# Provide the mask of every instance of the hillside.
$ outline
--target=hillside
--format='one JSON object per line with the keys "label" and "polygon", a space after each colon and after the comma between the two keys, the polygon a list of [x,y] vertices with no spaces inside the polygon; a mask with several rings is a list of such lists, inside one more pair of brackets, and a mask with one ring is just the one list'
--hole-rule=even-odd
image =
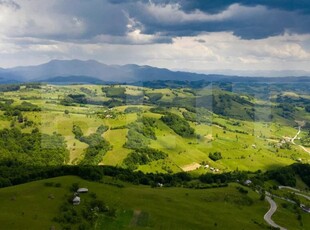
{"label": "hillside", "polygon": [[[38,165],[47,164],[90,164],[111,165],[149,172],[162,172],[166,173],[196,170],[199,174],[207,172],[224,172],[236,170],[266,170],[291,164],[298,161],[308,163],[310,159],[307,141],[309,113],[305,109],[310,101],[305,92],[295,92],[300,99],[294,101],[289,95],[293,95],[291,91],[284,92],[276,97],[254,97],[248,94],[237,94],[222,85],[211,85],[202,89],[188,88],[164,88],[156,89],[139,86],[111,85],[81,85],[61,86],[41,84],[27,84],[20,86],[2,86],[0,127],[3,133],[8,133],[7,139],[3,139],[1,159],[12,158]],[[58,151],[52,144],[56,137],[62,140],[64,150]],[[48,152],[57,152],[57,161],[46,161],[49,156]],[[38,132],[38,141],[36,145],[28,134]],[[301,131],[298,135],[295,142],[291,140],[298,132],[298,126],[301,126]],[[220,158],[212,159],[213,153],[220,153]],[[278,92],[284,87],[278,86]],[[24,142],[17,142],[22,138]],[[42,136],[46,141],[42,142]],[[35,149],[29,147],[34,145]]]}

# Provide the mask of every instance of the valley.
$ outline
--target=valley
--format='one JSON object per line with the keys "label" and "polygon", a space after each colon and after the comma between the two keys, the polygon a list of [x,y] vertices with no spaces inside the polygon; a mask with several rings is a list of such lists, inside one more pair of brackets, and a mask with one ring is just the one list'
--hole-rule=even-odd
{"label": "valley", "polygon": [[[205,228],[234,229],[270,229],[270,225],[291,229],[306,229],[310,215],[301,208],[310,206],[309,197],[310,125],[308,88],[296,86],[259,84],[256,88],[273,88],[269,96],[253,92],[253,86],[225,83],[210,83],[203,87],[189,86],[188,82],[167,82],[153,83],[157,87],[123,84],[101,85],[80,84],[66,85],[55,85],[39,83],[29,83],[14,85],[2,85],[0,95],[0,188],[0,193],[3,203],[0,209],[7,209],[7,215],[0,215],[1,223],[8,229],[20,229],[24,222],[32,229],[50,228],[55,229],[142,229],[147,228],[158,229],[174,227],[201,229]],[[72,193],[77,186],[87,187],[92,192],[86,195],[81,194],[82,203],[78,206],[72,206]],[[297,188],[299,193],[293,194],[280,186],[291,186]],[[273,207],[268,213],[268,200]],[[46,209],[45,216],[40,215]]]}
{"label": "valley", "polygon": [[[0,123],[1,129],[19,128],[23,133],[30,133],[37,128],[44,134],[51,135],[56,133],[64,139],[68,155],[65,161],[69,164],[78,164],[82,162],[87,150],[90,146],[88,142],[82,141],[73,134],[73,127],[77,126],[85,137],[95,133],[99,126],[107,127],[100,135],[107,142],[108,148],[93,164],[129,167],[146,172],[161,172],[168,173],[194,170],[199,174],[212,171],[225,172],[236,170],[254,171],[259,170],[266,170],[291,164],[295,162],[309,163],[310,157],[307,147],[300,145],[300,139],[307,137],[307,128],[309,115],[300,104],[287,110],[287,115],[283,114],[285,104],[272,99],[266,100],[252,97],[246,94],[240,96],[231,91],[224,90],[221,86],[211,86],[200,89],[182,88],[153,88],[124,85],[66,85],[26,84],[19,89],[1,93],[2,112]],[[139,148],[158,149],[166,155],[160,159],[152,159],[147,162],[135,162],[127,165],[123,162],[133,152]],[[221,153],[220,159],[211,159],[209,155],[215,152]],[[296,135],[298,131],[298,122],[303,123],[305,127]],[[164,122],[163,117],[169,118],[173,123]],[[305,102],[309,101],[306,96],[301,95]],[[12,110],[11,115],[5,110]]]}

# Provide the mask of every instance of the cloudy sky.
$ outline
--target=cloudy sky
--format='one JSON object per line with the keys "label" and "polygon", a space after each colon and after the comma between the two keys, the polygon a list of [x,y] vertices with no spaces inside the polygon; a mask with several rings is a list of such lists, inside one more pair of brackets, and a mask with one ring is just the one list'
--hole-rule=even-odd
{"label": "cloudy sky", "polygon": [[0,0],[0,66],[5,68],[15,66],[40,64],[53,59],[94,59],[107,64],[126,64],[131,63],[161,67],[180,70],[188,70],[200,72],[240,73],[278,71],[279,75],[287,70],[300,73],[310,72],[310,0],[241,0],[237,1],[231,0],[100,0]]}

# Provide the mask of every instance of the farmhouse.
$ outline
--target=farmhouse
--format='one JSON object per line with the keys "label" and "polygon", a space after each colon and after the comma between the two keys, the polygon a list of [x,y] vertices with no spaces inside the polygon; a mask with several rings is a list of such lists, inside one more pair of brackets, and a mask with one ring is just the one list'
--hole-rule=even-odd
{"label": "farmhouse", "polygon": [[73,205],[79,205],[80,203],[80,197],[79,196],[75,196],[72,201]]}
{"label": "farmhouse", "polygon": [[87,193],[88,191],[88,189],[86,188],[79,188],[77,191],[77,193]]}

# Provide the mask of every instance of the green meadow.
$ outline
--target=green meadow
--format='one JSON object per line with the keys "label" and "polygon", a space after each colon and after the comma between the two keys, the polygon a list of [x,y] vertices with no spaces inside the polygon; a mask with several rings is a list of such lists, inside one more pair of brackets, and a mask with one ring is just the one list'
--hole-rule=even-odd
{"label": "green meadow", "polygon": [[[101,200],[109,207],[116,209],[115,217],[100,215],[95,224],[94,229],[213,229],[268,229],[268,226],[264,223],[263,216],[268,209],[268,203],[260,200],[258,194],[250,190],[248,194],[241,194],[236,188],[238,184],[231,184],[227,187],[201,190],[188,189],[175,187],[169,188],[150,188],[149,186],[135,185],[117,181],[105,176],[101,183],[86,181],[77,177],[67,176],[32,182],[25,184],[0,189],[1,204],[0,213],[1,229],[49,229],[53,226],[58,230],[62,225],[52,220],[58,215],[61,204],[68,202],[65,197],[71,193],[69,189],[72,183],[77,183],[82,187],[87,187],[90,193],[95,193],[97,198]],[[88,194],[81,194],[81,205],[75,206],[69,205],[78,211],[86,200],[90,199]],[[48,183],[58,184],[59,187],[47,186]],[[72,225],[72,229],[78,229],[78,224]],[[113,184],[122,184],[123,187],[119,188]]]}
{"label": "green meadow", "polygon": [[[167,159],[150,162],[136,167],[143,172],[175,172],[191,170],[190,165],[206,164],[223,172],[237,170],[253,171],[260,170],[266,170],[291,164],[297,161],[309,164],[310,155],[300,147],[287,141],[296,135],[298,129],[292,118],[281,117],[281,113],[277,113],[278,107],[267,102],[267,107],[261,107],[265,100],[257,99],[258,103],[251,109],[250,105],[254,102],[246,96],[240,97],[233,93],[216,88],[206,88],[199,90],[176,88],[153,89],[145,87],[127,86],[72,85],[68,86],[42,85],[38,88],[22,86],[18,91],[2,92],[0,98],[12,101],[11,107],[17,107],[25,102],[30,103],[41,109],[40,111],[23,111],[22,116],[33,123],[27,126],[22,122],[18,122],[15,117],[8,117],[2,110],[0,116],[0,129],[15,127],[20,128],[22,132],[29,133],[35,128],[39,128],[42,133],[51,134],[55,132],[62,135],[65,139],[67,148],[69,152],[69,164],[78,164],[83,160],[88,144],[74,137],[72,130],[74,125],[79,126],[85,136],[95,133],[97,128],[102,125],[108,126],[108,130],[102,134],[103,138],[108,141],[111,147],[103,156],[99,164],[104,165],[123,166],[124,159],[132,152],[131,148],[125,147],[128,140],[129,125],[137,122],[142,117],[152,118],[156,120],[156,124],[152,129],[156,136],[153,140],[146,137],[148,147],[160,150],[168,154]],[[195,136],[187,137],[178,134],[160,119],[166,113],[175,114],[186,121],[195,131]],[[307,122],[308,115],[302,108],[293,113],[296,118]],[[220,152],[223,157],[217,161],[210,160],[209,154],[213,152]],[[201,105],[207,108],[196,114],[192,112],[191,105]],[[83,101],[75,101],[69,96],[82,95]],[[220,100],[221,104],[215,103],[210,109],[208,100]],[[253,111],[255,116],[264,118],[253,121],[249,118]],[[263,120],[268,114],[273,116],[273,120]],[[201,173],[210,172],[210,169],[197,169]],[[283,93],[283,95],[295,97],[292,93]],[[155,112],[154,108],[161,108],[163,112]],[[187,118],[185,114],[192,114],[193,118]],[[302,130],[301,136],[306,136],[307,132]],[[288,143],[283,145],[283,141]]]}

